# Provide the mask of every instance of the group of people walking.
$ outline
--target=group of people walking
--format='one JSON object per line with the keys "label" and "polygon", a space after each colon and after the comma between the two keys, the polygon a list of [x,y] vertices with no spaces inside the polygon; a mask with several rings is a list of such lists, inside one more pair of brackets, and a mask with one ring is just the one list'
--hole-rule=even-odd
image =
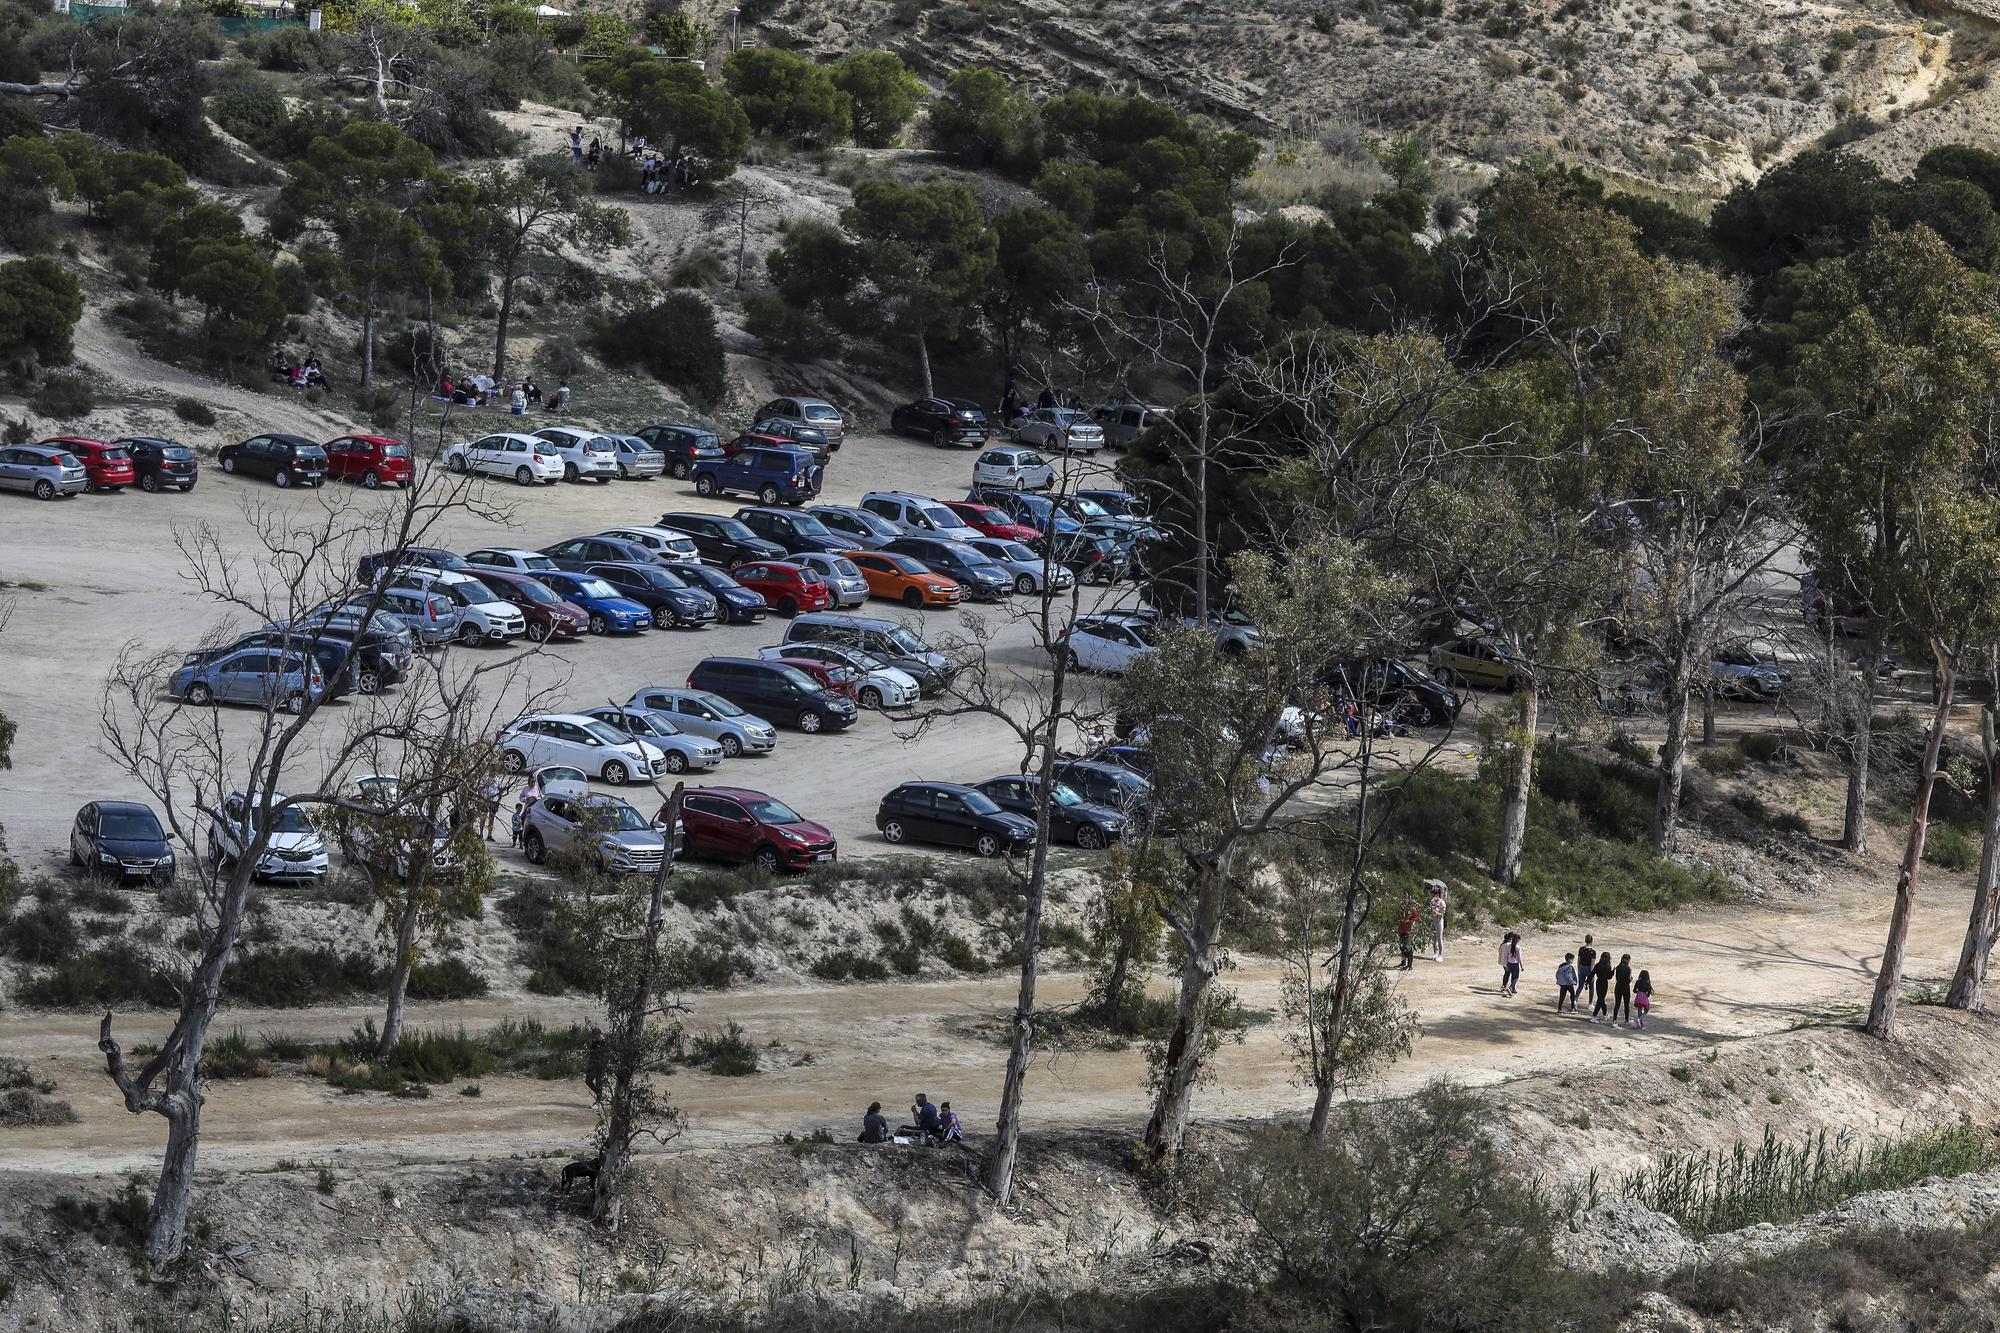
{"label": "group of people walking", "polygon": [[[1596,949],[1593,936],[1587,933],[1578,951],[1567,953],[1555,972],[1558,989],[1556,1013],[1577,1014],[1579,999],[1594,1000],[1590,1022],[1645,1029],[1652,1005],[1653,986],[1649,969],[1634,970],[1630,953],[1622,954],[1614,966],[1610,951]],[[1519,936],[1511,933],[1507,938],[1513,941],[1514,975],[1519,976]],[[1508,945],[1502,942],[1503,974]]]}

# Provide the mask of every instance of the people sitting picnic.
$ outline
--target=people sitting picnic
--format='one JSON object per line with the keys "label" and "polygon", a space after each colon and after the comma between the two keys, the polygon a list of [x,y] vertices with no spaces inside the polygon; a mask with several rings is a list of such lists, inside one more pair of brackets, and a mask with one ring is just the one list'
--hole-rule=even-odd
{"label": "people sitting picnic", "polygon": [[522,387],[528,406],[540,406],[543,401],[543,395],[537,383],[530,378],[523,382]]}
{"label": "people sitting picnic", "polygon": [[925,1141],[935,1138],[939,1131],[940,1120],[937,1106],[929,1102],[925,1093],[918,1092],[909,1113],[914,1123],[900,1127],[897,1131],[898,1136],[914,1135]]}
{"label": "people sitting picnic", "polygon": [[891,1136],[887,1118],[882,1113],[881,1102],[873,1101],[864,1116],[862,1132],[858,1137],[859,1142],[869,1144],[880,1144],[890,1142]]}
{"label": "people sitting picnic", "polygon": [[566,383],[559,386],[547,405],[549,410],[553,412],[560,412],[566,410],[569,404],[572,393]]}
{"label": "people sitting picnic", "polygon": [[950,1101],[942,1101],[939,1107],[939,1126],[936,1137],[938,1144],[963,1143],[963,1130],[958,1115],[952,1110]]}

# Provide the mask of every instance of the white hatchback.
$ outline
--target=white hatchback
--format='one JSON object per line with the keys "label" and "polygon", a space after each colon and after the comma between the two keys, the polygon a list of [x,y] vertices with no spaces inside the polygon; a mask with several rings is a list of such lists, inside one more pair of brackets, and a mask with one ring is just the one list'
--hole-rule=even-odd
{"label": "white hatchback", "polygon": [[572,481],[586,479],[605,484],[619,475],[618,458],[615,441],[596,432],[574,427],[550,427],[536,433],[537,437],[554,447],[562,461],[564,478]]}
{"label": "white hatchback", "polygon": [[553,445],[532,435],[503,432],[470,442],[450,445],[442,453],[443,462],[449,471],[462,475],[470,473],[512,479],[522,485],[555,483],[564,476],[564,464]]}
{"label": "white hatchback", "polygon": [[986,449],[978,458],[973,467],[973,485],[978,486],[993,486],[1014,489],[1040,490],[1053,486],[1054,470],[1050,461],[1032,449],[1016,446],[1004,446]]}
{"label": "white hatchback", "polygon": [[531,575],[543,571],[555,571],[559,568],[553,559],[542,552],[517,548],[484,548],[467,553],[465,561],[476,569],[494,569],[514,574]]}
{"label": "white hatchback", "polygon": [[645,781],[663,771],[663,754],[657,748],[624,733],[599,720],[584,715],[543,714],[520,718],[499,735],[503,768],[517,774],[548,765],[567,765],[613,785]]}

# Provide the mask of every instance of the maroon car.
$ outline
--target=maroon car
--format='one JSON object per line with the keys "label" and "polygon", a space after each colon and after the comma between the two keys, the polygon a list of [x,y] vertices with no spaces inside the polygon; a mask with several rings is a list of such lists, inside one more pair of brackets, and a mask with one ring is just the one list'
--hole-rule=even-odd
{"label": "maroon car", "polygon": [[[803,818],[782,802],[757,790],[729,787],[688,788],[683,797],[684,848],[688,854],[739,862],[752,862],[766,869],[802,869],[837,859],[837,841],[828,828]],[[663,806],[659,818],[664,818],[667,810]]]}
{"label": "maroon car", "polygon": [[518,607],[525,617],[527,638],[535,642],[581,638],[588,626],[589,616],[585,611],[560,597],[546,585],[528,575],[483,567],[477,569],[477,578],[498,596]]}
{"label": "maroon car", "polygon": [[802,612],[831,609],[835,603],[832,589],[817,571],[795,563],[781,560],[765,560],[737,566],[728,572],[739,583],[763,596],[768,605],[781,616],[789,618]]}

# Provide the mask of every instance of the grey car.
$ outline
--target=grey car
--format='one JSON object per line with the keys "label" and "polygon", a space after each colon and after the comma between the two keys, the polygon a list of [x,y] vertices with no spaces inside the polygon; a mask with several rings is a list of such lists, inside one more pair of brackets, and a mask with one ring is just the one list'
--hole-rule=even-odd
{"label": "grey car", "polygon": [[1075,573],[1066,566],[1056,562],[1045,563],[1043,556],[1021,542],[1004,538],[983,536],[966,540],[965,545],[983,553],[1003,568],[1012,578],[1015,591],[1026,596],[1044,591],[1045,582],[1051,583],[1056,591],[1067,590],[1075,585]]}
{"label": "grey car", "polygon": [[788,557],[791,562],[818,571],[834,592],[836,610],[864,604],[869,598],[869,586],[857,566],[842,555],[823,552],[796,553]]}
{"label": "grey car", "polygon": [[68,451],[45,445],[24,445],[0,449],[0,488],[32,493],[38,499],[48,500],[79,494],[87,487],[87,473],[82,463]]}
{"label": "grey car", "polygon": [[663,754],[662,766],[669,773],[679,774],[691,768],[712,769],[726,757],[718,741],[691,733],[677,724],[670,713],[631,706],[621,708],[608,706],[585,710],[584,714],[658,749]]}
{"label": "grey car", "polygon": [[870,511],[856,507],[823,505],[810,507],[806,512],[820,519],[823,525],[838,536],[851,541],[853,550],[878,550],[905,533],[896,524]]}
{"label": "grey car", "polygon": [[549,854],[568,852],[590,858],[600,870],[615,874],[640,874],[657,872],[665,855],[665,840],[635,807],[616,797],[595,792],[580,799],[547,794],[530,806],[523,819],[522,846],[528,861],[540,865]]}
{"label": "grey car", "polygon": [[662,475],[666,467],[665,455],[637,436],[609,434],[603,437],[612,442],[620,477],[627,479],[648,479]]}
{"label": "grey car", "polygon": [[706,691],[682,688],[648,687],[635,692],[624,706],[666,714],[680,730],[717,741],[726,757],[735,758],[745,754],[764,754],[776,749],[777,731],[769,721],[746,711],[725,698]]}
{"label": "grey car", "polygon": [[825,436],[829,450],[837,451],[843,443],[846,423],[840,412],[831,404],[820,398],[795,395],[772,400],[761,407],[753,418],[760,423],[774,420],[819,431]]}

